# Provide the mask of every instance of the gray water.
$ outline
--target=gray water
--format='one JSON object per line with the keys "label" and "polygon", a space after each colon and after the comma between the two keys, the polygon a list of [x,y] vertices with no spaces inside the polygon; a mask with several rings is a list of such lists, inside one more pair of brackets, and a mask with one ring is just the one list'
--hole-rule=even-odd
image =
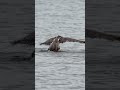
{"label": "gray water", "polygon": [[[84,90],[85,78],[84,79],[85,74],[84,67],[85,67],[84,62],[84,44],[73,43],[69,43],[61,44],[61,51],[57,53],[50,52],[46,52],[48,46],[39,46],[39,42],[40,43],[49,38],[57,35],[61,35],[71,37],[78,39],[84,39],[84,1],[80,0],[43,0],[36,0],[36,56],[36,79],[35,77],[36,83],[36,90],[49,90],[47,89],[55,90],[72,90],[70,89],[77,90]],[[21,63],[16,60],[22,60],[23,56],[28,57],[32,51],[29,46],[21,45],[11,46],[9,42],[22,38],[21,36],[24,34],[24,37],[28,33],[34,30],[25,30],[21,27],[20,30],[16,29],[20,24],[21,26],[25,23],[19,23],[15,27],[16,23],[11,20],[11,22],[7,23],[1,21],[4,25],[0,25],[1,30],[0,37],[0,50],[1,48],[0,55],[1,53],[0,60],[0,69],[1,73],[0,82],[1,83],[0,88],[2,90],[11,90],[9,89],[16,90],[20,90],[24,88],[29,89],[31,86],[23,86],[30,82],[31,78],[30,76],[31,70],[32,63],[22,61]],[[120,56],[118,52],[120,44],[117,42],[105,41],[101,41],[96,39],[89,39],[92,41],[99,41],[95,45],[91,45],[89,55],[95,55],[95,51],[94,48],[98,48],[99,52],[95,56],[101,54],[101,58],[98,58],[99,62],[95,64],[91,64],[90,66],[92,73],[90,77],[91,81],[90,83],[94,83],[97,89],[99,87],[104,87],[111,86],[115,87],[119,85],[119,63],[117,64],[117,60],[119,62],[119,58],[116,60],[113,59]],[[88,21],[90,22],[88,28],[105,31],[111,32],[111,29],[114,29],[114,34],[119,34],[119,27],[120,29],[119,20],[119,12],[116,10],[119,10],[119,3],[115,2],[118,0],[103,0],[99,2],[97,0],[98,4],[92,4],[93,7],[89,7],[89,12],[94,12],[98,11],[95,21],[95,15],[90,15],[91,18]],[[27,15],[23,12],[26,8],[23,7],[25,3],[21,3],[20,9],[14,10],[20,12],[18,15]],[[99,11],[106,10],[108,9],[112,11],[106,12],[110,16],[104,16],[107,14],[103,14]],[[95,65],[99,66],[103,65],[104,69],[103,71],[99,70],[100,69],[95,69]],[[112,67],[113,63],[112,62],[108,64],[103,64],[109,62],[109,60],[116,62],[116,67]],[[11,8],[7,8],[14,11],[13,8],[16,8],[16,3],[11,5]],[[18,76],[23,72],[25,73],[19,77],[15,77],[15,75],[17,70]],[[104,57],[106,60],[105,62],[101,62],[100,60]],[[104,78],[102,77],[107,78],[108,82],[103,82]],[[105,6],[105,3],[109,3],[109,6]],[[93,73],[96,77],[93,80]],[[94,57],[92,61],[97,61]],[[1,11],[6,9],[6,8],[2,8]],[[29,25],[29,20],[28,22],[24,22]],[[112,19],[115,23],[111,23]],[[101,43],[105,42],[105,46]],[[15,35],[19,36],[17,39]],[[17,3],[19,5],[21,1]],[[6,5],[2,5],[4,6],[8,5],[8,2]],[[31,52],[25,52],[29,50]],[[111,18],[111,13],[112,15],[113,18]],[[9,79],[8,75],[11,77]],[[96,83],[96,81],[99,82],[100,83]],[[113,51],[111,52],[112,47]],[[7,24],[11,24],[10,26]],[[20,57],[17,55],[21,55]],[[27,82],[23,82],[26,80]],[[97,73],[92,72],[98,72]],[[13,83],[10,82],[13,81]]]}
{"label": "gray water", "polygon": [[85,90],[85,44],[68,42],[65,43],[60,45],[61,49],[58,53],[53,52],[47,52],[48,46],[41,45],[43,46],[38,45],[51,37],[54,37],[58,35],[69,37],[77,39],[81,39],[85,40],[85,1],[83,0],[35,0],[35,34],[36,32],[35,39],[35,46],[36,50],[35,57],[35,89],[38,90]]}
{"label": "gray water", "polygon": [[[90,88],[99,88],[104,89],[102,88],[114,90],[115,88],[119,88],[120,84],[119,78],[120,62],[119,64],[120,58],[120,42],[116,41],[111,41],[99,39],[96,39],[86,38],[87,44],[87,60],[89,60],[87,66],[87,74],[88,80],[86,80],[87,82],[87,86]],[[120,3],[118,3],[118,0],[92,0],[90,1],[86,1],[87,5],[86,14],[86,28],[108,33],[120,35],[120,29],[119,31],[120,25],[120,17],[119,19],[120,14],[119,9],[120,11]],[[97,54],[96,52],[97,49]]]}
{"label": "gray water", "polygon": [[[16,40],[18,40],[24,37],[29,33],[35,30],[33,29],[35,28],[31,29],[32,22],[31,21],[31,16],[29,11],[31,11],[31,2],[26,3],[20,0],[13,0],[9,2],[6,0],[1,0],[0,3],[0,23],[0,73],[0,90],[30,90],[34,88],[34,67],[34,62],[29,61],[31,60],[24,61],[25,59],[25,58],[29,57],[32,52],[34,48],[34,46],[28,46],[19,44],[17,45],[13,45],[9,42]],[[33,58],[32,60],[34,60]]]}

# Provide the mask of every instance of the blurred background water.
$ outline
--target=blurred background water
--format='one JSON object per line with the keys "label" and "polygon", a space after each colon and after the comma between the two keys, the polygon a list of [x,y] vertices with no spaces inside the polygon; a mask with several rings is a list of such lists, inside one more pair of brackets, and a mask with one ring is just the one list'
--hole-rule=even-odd
{"label": "blurred background water", "polygon": [[[102,39],[96,39],[86,38],[86,41],[87,43],[85,47],[86,47],[86,68],[86,88],[102,88],[114,90],[115,88],[119,88],[120,84],[120,83],[118,83],[120,79],[119,80],[120,62],[120,43],[117,41],[110,41]],[[120,17],[120,10],[119,12],[120,6],[119,0],[87,0],[86,3],[86,21],[85,25],[87,29],[91,29],[96,30],[100,32],[110,33],[116,35],[120,35],[120,29],[119,31],[120,25],[120,20],[119,15]]]}
{"label": "blurred background water", "polygon": [[81,39],[85,40],[85,1],[83,0],[35,0],[35,47],[36,51],[35,56],[35,86],[36,90],[85,90],[85,44],[76,43],[72,43],[68,42],[60,45],[61,48],[60,52],[54,53],[56,52],[47,52],[48,46],[40,46],[39,44],[52,37],[59,35],[73,38],[77,39]]}
{"label": "blurred background water", "polygon": [[[0,3],[0,73],[1,71],[0,78],[0,90],[30,90],[34,88],[34,62],[32,62],[29,60],[25,60],[25,58],[29,57],[33,50],[34,50],[34,46],[28,46],[19,44],[17,45],[13,45],[12,46],[11,41],[18,40],[24,37],[30,33],[30,32],[34,32],[34,17],[31,16],[34,16],[34,11],[31,6],[33,5],[34,1],[32,0],[11,0],[12,1],[5,0],[1,0]],[[32,60],[34,60],[33,58]]]}

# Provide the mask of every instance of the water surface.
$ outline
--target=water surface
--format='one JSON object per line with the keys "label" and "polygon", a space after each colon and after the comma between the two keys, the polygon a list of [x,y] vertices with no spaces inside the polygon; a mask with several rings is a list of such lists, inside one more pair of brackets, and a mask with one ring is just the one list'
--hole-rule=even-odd
{"label": "water surface", "polygon": [[63,44],[60,44],[61,50],[58,52],[57,53],[48,51],[47,52],[48,46],[41,45],[43,46],[38,45],[42,42],[43,42],[49,38],[59,35],[73,38],[78,39],[85,39],[85,19],[85,15],[84,11],[85,5],[84,0],[36,0],[35,3],[36,3],[35,16],[35,29],[36,33],[35,38],[35,46],[36,50],[35,59],[35,86],[36,90],[85,90],[85,44],[68,42]]}

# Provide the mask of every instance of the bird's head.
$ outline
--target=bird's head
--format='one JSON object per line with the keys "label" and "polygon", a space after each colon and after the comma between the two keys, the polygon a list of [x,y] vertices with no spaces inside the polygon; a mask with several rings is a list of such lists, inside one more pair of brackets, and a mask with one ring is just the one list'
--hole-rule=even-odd
{"label": "bird's head", "polygon": [[57,38],[62,38],[62,36],[58,35]]}

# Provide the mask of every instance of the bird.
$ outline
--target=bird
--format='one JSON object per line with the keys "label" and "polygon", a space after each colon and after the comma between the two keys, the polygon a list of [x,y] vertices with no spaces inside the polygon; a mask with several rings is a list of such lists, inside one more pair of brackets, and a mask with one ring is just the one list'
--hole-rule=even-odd
{"label": "bird", "polygon": [[56,37],[51,38],[44,42],[39,45],[41,45],[45,44],[46,45],[50,45],[48,49],[48,50],[52,51],[57,52],[61,49],[60,48],[59,44],[61,43],[70,42],[74,42],[85,43],[85,41],[75,39],[67,37],[59,36],[59,35]]}
{"label": "bird", "polygon": [[[59,43],[72,42],[86,43],[85,42],[85,41],[75,39],[67,37],[65,37],[58,35],[57,38],[59,38]],[[42,43],[39,44],[42,45],[44,44],[45,45],[50,45],[56,37],[52,37],[54,38],[51,38]]]}
{"label": "bird", "polygon": [[58,52],[58,51],[60,48],[59,43],[60,45],[59,40],[61,38],[56,37],[50,45],[48,49],[48,50],[56,52]]}
{"label": "bird", "polygon": [[[35,32],[32,32],[30,33],[26,36],[18,40],[17,40],[10,42],[12,45],[20,44],[24,44],[32,46],[35,46]],[[35,50],[34,50],[28,59],[30,59],[34,57],[35,55]]]}

